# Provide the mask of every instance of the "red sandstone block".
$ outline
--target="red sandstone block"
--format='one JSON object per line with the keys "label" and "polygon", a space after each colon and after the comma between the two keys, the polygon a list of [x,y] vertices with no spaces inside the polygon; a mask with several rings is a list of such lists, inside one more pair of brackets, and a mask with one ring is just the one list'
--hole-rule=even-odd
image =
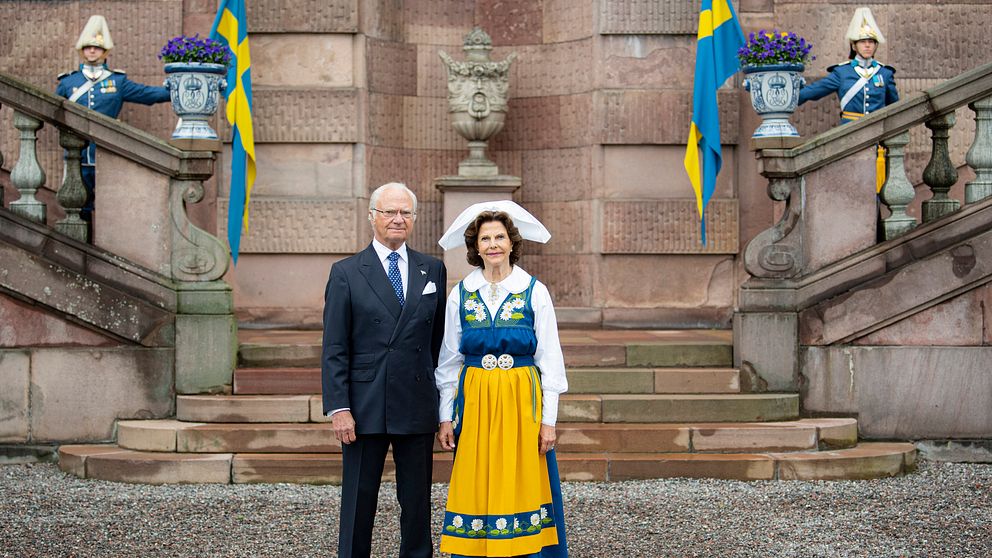
{"label": "red sandstone block", "polygon": [[774,460],[768,456],[753,454],[714,455],[700,454],[666,454],[661,456],[654,454],[615,454],[610,456],[609,481],[676,477],[751,480],[770,480],[774,478]]}

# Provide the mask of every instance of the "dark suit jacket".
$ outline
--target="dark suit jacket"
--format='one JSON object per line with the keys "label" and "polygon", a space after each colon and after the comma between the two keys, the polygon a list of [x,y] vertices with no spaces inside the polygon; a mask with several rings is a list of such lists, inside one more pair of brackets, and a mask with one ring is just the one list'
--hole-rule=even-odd
{"label": "dark suit jacket", "polygon": [[[369,245],[366,249],[332,265],[325,293],[322,369],[323,407],[325,413],[348,406],[355,420],[357,434],[418,434],[436,432],[438,425],[438,395],[434,375],[443,334],[446,280],[446,270],[441,261],[408,248],[409,270],[406,304],[401,307],[373,247]],[[428,282],[434,282],[435,293],[422,294]]]}

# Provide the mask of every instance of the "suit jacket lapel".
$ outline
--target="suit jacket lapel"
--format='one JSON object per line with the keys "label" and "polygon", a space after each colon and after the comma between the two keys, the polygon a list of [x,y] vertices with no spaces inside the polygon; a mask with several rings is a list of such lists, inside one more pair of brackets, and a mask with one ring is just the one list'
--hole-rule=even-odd
{"label": "suit jacket lapel", "polygon": [[399,318],[402,308],[390,283],[374,249],[370,244],[365,250],[360,253],[360,271],[365,277],[373,291],[395,318]]}
{"label": "suit jacket lapel", "polygon": [[428,268],[427,263],[421,254],[409,248],[408,245],[407,252],[409,260],[408,265],[408,280],[406,300],[401,313],[398,319],[397,328],[393,333],[391,341],[395,339],[399,332],[402,325],[408,322],[414,314],[422,298],[422,293],[427,281],[427,274]]}

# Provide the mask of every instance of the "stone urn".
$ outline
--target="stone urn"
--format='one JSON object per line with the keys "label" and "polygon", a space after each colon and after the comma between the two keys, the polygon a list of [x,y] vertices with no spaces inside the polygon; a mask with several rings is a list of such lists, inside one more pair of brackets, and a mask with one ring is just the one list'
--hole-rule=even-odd
{"label": "stone urn", "polygon": [[477,26],[465,37],[463,49],[467,56],[464,62],[454,60],[445,52],[440,50],[439,55],[447,68],[449,112],[452,117],[452,125],[458,133],[468,140],[469,156],[459,164],[459,175],[481,177],[498,175],[498,166],[484,155],[487,141],[504,127],[507,108],[510,66],[517,54],[511,53],[504,61],[490,61],[491,38]]}
{"label": "stone urn", "polygon": [[220,91],[226,89],[227,66],[223,64],[188,62],[165,63],[164,69],[167,76],[165,83],[170,90],[173,109],[180,119],[172,135],[172,139],[213,140],[219,139],[217,133],[213,130],[208,121],[218,111]]}
{"label": "stone urn", "polygon": [[764,119],[751,137],[755,138],[799,137],[799,133],[788,120],[797,107],[800,89],[805,82],[802,76],[804,64],[777,64],[775,65],[745,65],[742,70],[745,75],[744,88],[749,91],[753,109]]}

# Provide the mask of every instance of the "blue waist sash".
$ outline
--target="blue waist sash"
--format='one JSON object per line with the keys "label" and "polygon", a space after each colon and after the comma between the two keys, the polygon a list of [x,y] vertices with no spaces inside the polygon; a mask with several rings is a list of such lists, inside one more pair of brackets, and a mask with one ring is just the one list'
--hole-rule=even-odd
{"label": "blue waist sash", "polygon": [[[513,367],[534,366],[535,362],[533,355],[511,355],[514,361]],[[481,368],[482,366],[482,360],[485,355],[464,355],[464,365]],[[492,353],[494,357],[499,357],[499,354]]]}

